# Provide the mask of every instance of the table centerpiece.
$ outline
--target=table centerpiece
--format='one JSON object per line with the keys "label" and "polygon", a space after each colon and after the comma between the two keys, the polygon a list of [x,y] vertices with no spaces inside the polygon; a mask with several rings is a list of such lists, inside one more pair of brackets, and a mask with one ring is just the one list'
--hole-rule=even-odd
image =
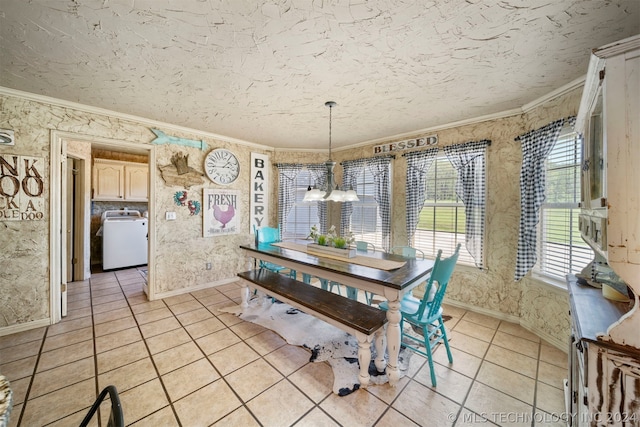
{"label": "table centerpiece", "polygon": [[312,243],[307,244],[307,252],[311,254],[337,256],[343,258],[352,258],[356,256],[356,249],[349,246],[356,240],[350,231],[346,236],[339,236],[337,233],[334,225],[332,225],[326,234],[321,234],[316,225],[313,225],[310,230],[310,235],[307,237],[315,241]]}

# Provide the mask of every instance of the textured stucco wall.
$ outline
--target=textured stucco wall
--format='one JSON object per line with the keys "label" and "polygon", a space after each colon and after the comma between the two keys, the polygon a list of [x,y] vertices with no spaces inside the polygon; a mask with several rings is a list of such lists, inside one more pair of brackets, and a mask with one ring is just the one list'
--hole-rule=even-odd
{"label": "textured stucco wall", "polygon": [[[155,136],[146,125],[113,117],[89,113],[12,96],[0,95],[0,128],[15,130],[16,146],[0,146],[0,153],[42,157],[44,164],[43,170],[46,219],[39,221],[0,221],[0,328],[49,318],[50,260],[49,228],[51,224],[49,216],[50,163],[50,134],[52,130],[76,134],[76,140],[95,139],[133,143],[148,147]],[[157,165],[150,165],[150,173],[155,174],[155,200],[149,201],[149,209],[155,217],[156,250],[154,254],[155,269],[152,273],[158,294],[178,292],[182,289],[231,278],[247,265],[238,248],[239,244],[253,241],[249,226],[249,161],[251,152],[271,154],[263,149],[204,138],[210,149],[221,147],[229,148],[237,155],[241,165],[240,177],[231,185],[224,188],[241,190],[239,212],[241,216],[240,234],[207,238],[202,237],[203,215],[190,216],[187,207],[177,207],[173,200],[174,193],[186,187],[165,185],[158,167],[170,164],[171,156],[178,151],[189,155],[189,165],[200,172],[206,152],[194,148],[171,145],[152,146],[157,156]],[[204,177],[203,183],[187,188],[190,199],[202,202],[203,188],[220,188]],[[201,140],[203,136],[167,131],[172,136]],[[275,222],[275,186],[271,191],[271,222]],[[165,221],[165,211],[176,211],[177,221]],[[214,264],[212,270],[206,271],[205,264],[208,260]],[[82,151],[75,142],[72,149]]]}
{"label": "textured stucco wall", "polygon": [[30,103],[12,99],[7,99],[0,96],[0,128],[14,130],[15,146],[0,146],[0,154],[41,157],[43,163],[39,170],[44,181],[44,219],[36,221],[0,221],[0,327],[20,323],[46,318],[49,312],[49,177],[50,173],[49,130],[39,124],[60,120],[61,112],[54,113],[46,110],[36,111]]}
{"label": "textured stucco wall", "polygon": [[[448,298],[470,306],[520,319],[526,326],[562,343],[568,335],[567,292],[555,290],[528,277],[518,284],[513,281],[519,217],[519,177],[521,157],[520,145],[513,139],[520,134],[576,112],[581,91],[575,90],[525,114],[438,131],[439,146],[483,139],[491,139],[487,160],[488,189],[486,235],[486,269],[482,271],[469,267],[458,267],[448,290]],[[153,278],[157,294],[178,293],[182,289],[230,279],[247,265],[237,246],[252,241],[249,224],[250,155],[252,151],[269,155],[271,162],[314,163],[325,161],[329,154],[265,150],[251,146],[204,138],[210,149],[223,147],[233,150],[241,164],[240,176],[231,186],[217,186],[204,177],[203,183],[188,187],[166,185],[158,168],[169,164],[173,154],[180,152],[189,155],[189,165],[200,172],[206,151],[193,148],[171,145],[154,146],[157,163],[149,167],[156,180],[155,199],[149,201],[149,210],[155,217],[155,249]],[[40,222],[0,222],[0,241],[3,249],[0,253],[0,327],[42,319],[49,316],[49,215]],[[86,136],[148,145],[155,135],[143,124],[7,96],[0,96],[0,110],[6,113],[0,120],[0,127],[15,130],[17,143],[15,147],[0,147],[0,152],[43,157],[46,164],[45,175],[46,211],[48,212],[50,130],[54,129]],[[241,234],[202,238],[203,215],[190,216],[187,207],[177,207],[173,200],[174,192],[187,189],[190,199],[202,202],[203,188],[224,188],[240,190]],[[405,160],[397,153],[393,168],[393,203],[392,226],[393,244],[405,244]],[[373,156],[373,144],[332,153],[335,161]],[[271,169],[269,225],[277,224],[277,168]],[[174,136],[200,140],[203,136],[169,131]],[[165,211],[176,211],[177,221],[165,221]],[[341,182],[342,168],[337,166],[337,180]],[[205,270],[205,262],[213,263],[213,270]]]}

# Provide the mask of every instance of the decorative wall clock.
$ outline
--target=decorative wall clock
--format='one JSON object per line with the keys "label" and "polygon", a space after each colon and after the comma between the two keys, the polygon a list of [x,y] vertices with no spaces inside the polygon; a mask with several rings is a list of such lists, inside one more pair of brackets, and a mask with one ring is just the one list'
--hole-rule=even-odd
{"label": "decorative wall clock", "polygon": [[210,180],[217,184],[226,185],[230,184],[236,180],[239,175],[240,166],[236,156],[231,151],[221,148],[210,151],[205,157],[204,166],[206,175],[208,176]]}

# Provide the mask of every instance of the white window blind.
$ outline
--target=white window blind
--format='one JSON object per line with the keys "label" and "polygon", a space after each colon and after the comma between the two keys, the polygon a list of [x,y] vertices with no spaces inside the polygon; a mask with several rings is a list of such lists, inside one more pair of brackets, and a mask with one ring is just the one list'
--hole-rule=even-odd
{"label": "white window blind", "polygon": [[286,222],[286,229],[281,231],[283,239],[304,239],[309,235],[311,226],[315,225],[319,225],[318,210],[318,203],[313,203],[303,202],[304,195],[309,185],[314,185],[310,171],[302,170],[296,176],[295,184],[296,192],[295,203],[288,214]]}
{"label": "white window blind", "polygon": [[457,175],[456,171],[446,156],[438,156],[429,169],[426,181],[426,196],[424,206],[420,212],[420,217],[414,237],[413,247],[423,250],[427,256],[435,258],[440,248],[446,256],[452,254],[458,242],[462,244],[458,261],[462,264],[475,265],[474,260],[465,247],[465,209],[464,205],[457,195],[455,189]]}
{"label": "white window blind", "polygon": [[351,216],[351,231],[357,241],[365,241],[373,244],[378,250],[382,250],[382,222],[378,210],[378,205],[374,197],[374,178],[366,166],[363,173],[358,177],[356,191],[360,201],[352,203],[353,210]]}
{"label": "white window blind", "polygon": [[569,127],[564,128],[546,161],[546,198],[541,207],[541,216],[538,227],[538,259],[533,272],[556,279],[561,280],[569,273],[578,273],[593,259],[593,253],[590,247],[581,238],[578,222],[579,214],[581,162],[581,143],[576,133]]}

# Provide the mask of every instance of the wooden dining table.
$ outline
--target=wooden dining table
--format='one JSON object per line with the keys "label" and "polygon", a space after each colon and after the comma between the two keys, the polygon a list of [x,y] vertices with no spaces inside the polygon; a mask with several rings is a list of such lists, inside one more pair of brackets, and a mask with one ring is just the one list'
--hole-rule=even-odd
{"label": "wooden dining table", "polygon": [[[240,247],[248,258],[249,269],[254,268],[254,260],[262,260],[283,266],[296,271],[298,276],[302,273],[373,293],[388,300],[386,339],[388,358],[386,368],[390,386],[395,386],[399,380],[398,360],[401,340],[400,326],[401,314],[399,310],[402,296],[426,280],[434,265],[434,260],[413,259],[378,251],[357,251],[355,258],[338,259],[307,253],[304,249],[309,241],[294,241],[288,245],[285,241],[281,247],[277,244],[242,245]],[[381,360],[376,358],[376,366],[379,371],[385,367],[379,365]],[[380,356],[384,357],[384,352],[379,349]]]}

